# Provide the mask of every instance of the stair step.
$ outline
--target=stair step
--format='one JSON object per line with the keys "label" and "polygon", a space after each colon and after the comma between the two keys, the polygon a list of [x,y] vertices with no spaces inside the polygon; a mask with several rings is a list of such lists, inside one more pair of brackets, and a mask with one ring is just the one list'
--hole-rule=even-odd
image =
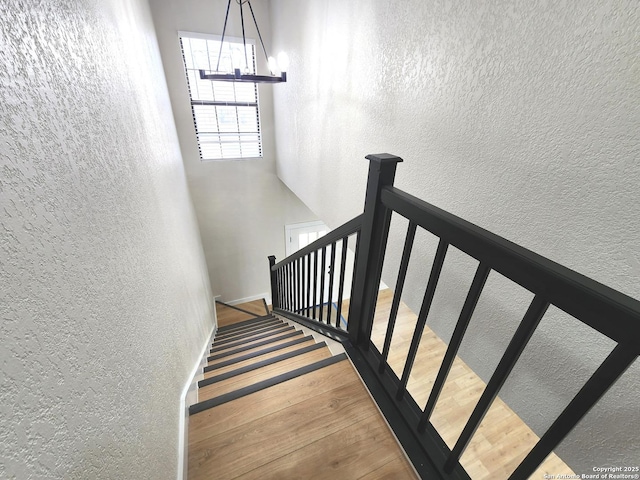
{"label": "stair step", "polygon": [[359,378],[348,360],[337,363],[193,415],[189,419],[188,479],[192,480],[261,479],[321,478],[332,479],[412,479],[416,478]]}
{"label": "stair step", "polygon": [[289,352],[278,355],[249,364],[214,376],[212,376],[198,382],[198,387],[201,388],[229,378],[249,372],[302,354],[318,349],[320,349],[327,346],[325,341],[300,348],[293,349]]}
{"label": "stair step", "polygon": [[346,354],[342,353],[336,356],[333,356],[276,376],[222,395],[198,403],[190,406],[189,411],[190,415],[192,415],[217,406],[259,391],[320,369],[333,364],[347,360]]}
{"label": "stair step", "polygon": [[[384,420],[379,415],[370,415],[363,418],[361,412],[353,412],[354,404],[344,406],[345,410],[351,410],[359,420],[354,423],[345,422],[346,426],[341,429],[339,425],[329,428],[326,436],[310,443],[304,442],[297,448],[290,440],[282,446],[288,445],[288,453],[281,455],[270,455],[268,464],[253,469],[236,478],[244,480],[262,480],[266,478],[291,479],[306,479],[315,478],[373,480],[379,480],[383,478],[408,480],[416,478],[410,466],[399,455],[397,444]],[[322,419],[322,404],[312,404],[307,407],[316,408],[317,416]],[[314,423],[307,412],[298,412],[307,419],[306,425]],[[388,463],[395,460],[400,461],[390,468],[387,467]],[[216,471],[216,478],[224,479],[224,475],[219,475]],[[328,424],[333,420],[323,417]]]}
{"label": "stair step", "polygon": [[242,362],[246,360],[250,359],[296,345],[313,340],[312,336],[301,336],[292,340],[282,340],[264,349],[258,350],[254,352],[248,352],[244,355],[236,355],[232,358],[225,359],[219,362],[205,366],[204,371],[205,374],[214,370]]}
{"label": "stair step", "polygon": [[278,341],[287,339],[298,335],[302,335],[304,333],[298,330],[274,337],[272,337],[253,343],[252,344],[234,348],[223,353],[219,353],[208,357],[206,362],[210,362],[241,353],[262,346]]}
{"label": "stair step", "polygon": [[250,343],[264,338],[295,329],[296,328],[285,323],[272,328],[261,330],[258,332],[246,335],[241,338],[236,338],[221,342],[221,344],[214,343],[210,351],[211,354],[237,346]]}
{"label": "stair step", "polygon": [[220,367],[211,371],[204,373],[204,380],[236,370],[248,366],[253,365],[257,362],[261,362],[303,348],[316,345],[315,340],[311,337],[305,337],[309,338],[303,342],[299,343],[283,348],[266,353],[261,354],[260,356],[252,356],[249,358],[239,362],[233,363],[229,365]]}
{"label": "stair step", "polygon": [[303,376],[262,391],[254,395],[241,398],[234,402],[222,405],[213,410],[207,410],[191,417],[189,425],[189,437],[195,442],[203,441],[213,433],[225,435],[227,431],[245,425],[250,425],[262,417],[270,415],[280,410],[286,405],[293,405],[307,402],[315,397],[331,390],[343,388],[354,382],[349,373],[354,369],[349,362],[342,362],[329,366],[313,375]]}
{"label": "stair step", "polygon": [[313,364],[321,360],[326,359],[331,357],[331,351],[325,346],[324,348],[312,350],[308,352],[300,354],[279,362],[270,364],[213,384],[205,386],[199,389],[198,394],[199,401],[203,401],[214,398],[258,384],[280,375],[286,374],[297,369]]}
{"label": "stair step", "polygon": [[236,332],[232,332],[225,335],[215,335],[212,345],[213,347],[215,343],[219,343],[222,341],[231,340],[235,338],[241,337],[244,335],[250,335],[261,330],[268,328],[275,327],[281,325],[286,325],[288,324],[280,320],[276,319],[276,320],[266,322],[254,327],[241,330]]}
{"label": "stair step", "polygon": [[212,348],[239,340],[251,338],[249,337],[253,336],[258,335],[269,331],[275,329],[289,326],[291,324],[280,321],[279,322],[262,327],[246,332],[232,336],[219,338],[215,337],[214,341],[212,342],[211,347]]}
{"label": "stair step", "polygon": [[245,333],[248,333],[257,329],[265,327],[273,324],[284,323],[283,321],[277,318],[270,318],[254,324],[246,326],[226,332],[222,332],[218,331],[215,337],[216,340],[222,338],[228,338]]}
{"label": "stair step", "polygon": [[226,332],[234,330],[238,328],[260,322],[266,320],[264,319],[277,318],[271,314],[262,316],[257,316],[254,318],[249,319],[239,322],[234,323],[230,325],[223,326],[218,328],[218,332],[222,332],[226,333]]}

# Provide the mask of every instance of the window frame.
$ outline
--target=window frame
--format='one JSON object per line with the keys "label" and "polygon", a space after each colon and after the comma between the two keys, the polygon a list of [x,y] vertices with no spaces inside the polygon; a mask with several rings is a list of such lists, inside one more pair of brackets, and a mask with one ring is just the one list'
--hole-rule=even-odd
{"label": "window frame", "polygon": [[[183,38],[215,41],[220,42],[222,38],[220,35],[183,31],[178,31],[178,37],[182,61],[189,98],[194,129],[199,156],[201,162],[211,162],[258,159],[264,158],[262,127],[260,112],[259,89],[257,83],[249,83],[253,88],[255,101],[249,102],[245,101],[207,100],[200,98],[194,99],[193,91],[198,89],[191,85],[189,79],[189,71],[195,69],[187,67],[186,54],[191,52],[191,48],[185,49]],[[238,136],[238,140],[234,142],[228,142],[237,145],[242,152],[242,145],[255,144],[255,142],[242,142],[242,135],[256,135],[258,155],[236,156],[225,157],[220,146],[222,157],[204,158],[202,134],[218,135],[218,141],[213,143],[217,145],[223,145],[221,139],[225,134]],[[218,107],[236,107],[235,115],[238,125],[236,131],[225,131],[220,128],[212,132],[203,132],[199,128],[196,109],[202,107],[213,107],[214,115],[218,118]],[[257,132],[242,132],[240,126],[240,116],[237,107],[255,107]],[[253,72],[257,70],[256,43],[254,39],[246,38],[247,49],[252,48],[249,57],[253,62]],[[243,46],[243,38],[231,37],[225,34],[225,41]],[[219,84],[220,88],[229,84],[236,85],[232,82],[228,82],[205,80],[214,84]],[[208,56],[212,61],[218,56],[216,51],[216,57]]]}

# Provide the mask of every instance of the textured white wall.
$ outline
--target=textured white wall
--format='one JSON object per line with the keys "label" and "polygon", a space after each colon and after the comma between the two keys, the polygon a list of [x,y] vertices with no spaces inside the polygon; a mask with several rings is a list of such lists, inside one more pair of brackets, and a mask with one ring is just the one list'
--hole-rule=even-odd
{"label": "textured white wall", "polygon": [[[287,50],[291,56],[290,81],[274,97],[279,178],[333,228],[361,212],[368,164],[363,158],[367,153],[388,152],[404,157],[395,181],[398,187],[627,294],[640,298],[640,169],[639,156],[640,98],[638,60],[640,53],[640,8],[637,1],[441,1],[367,2],[272,0],[273,47]],[[501,395],[539,434],[543,432],[613,345],[552,308]],[[640,367],[638,361],[562,445],[558,453],[580,473],[588,473],[593,466],[637,463],[639,453]],[[487,381],[531,297],[493,273],[480,302],[461,355]],[[455,251],[448,257],[429,323],[445,340],[449,337],[473,275],[474,264]],[[435,249],[435,242],[426,235],[418,239],[404,299],[417,312]],[[393,285],[406,226],[395,219],[383,280]]]}
{"label": "textured white wall", "polygon": [[0,3],[0,360],[2,375],[0,394],[0,477],[8,479],[99,478],[176,478],[180,394],[213,325],[210,287],[196,220],[189,194],[150,12],[145,0],[65,1],[5,2]]}
{"label": "textured white wall", "polygon": [[[235,161],[214,161],[204,162],[200,161],[178,35],[178,30],[221,35],[227,0],[202,1],[196,0],[151,0],[151,6],[190,188],[199,224],[213,291],[227,301],[249,297],[270,291],[267,256],[274,255],[281,260],[284,256],[284,224],[316,220],[315,216],[276,176],[273,124],[273,91],[285,87],[280,85],[259,84],[260,111],[264,158]],[[268,1],[252,2],[262,37],[270,55],[274,53],[270,48],[271,27]],[[233,1],[226,35],[242,38],[238,5]],[[257,33],[245,5],[246,37],[257,40]],[[257,58],[259,72],[267,71],[266,61],[258,43]]]}

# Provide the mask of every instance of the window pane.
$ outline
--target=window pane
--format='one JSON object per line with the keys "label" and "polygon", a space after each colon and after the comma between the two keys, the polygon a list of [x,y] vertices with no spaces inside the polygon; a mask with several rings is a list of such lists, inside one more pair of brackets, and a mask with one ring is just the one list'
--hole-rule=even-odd
{"label": "window pane", "polygon": [[[220,58],[218,72],[223,73],[232,73],[234,68],[238,68],[244,73],[255,73],[255,46],[247,43],[246,52],[243,43],[226,42],[220,52],[220,41],[211,39],[180,37],[187,80],[192,104],[192,109],[201,159],[262,157],[257,88],[254,83],[242,83],[201,80],[199,74],[199,68],[211,72],[217,69],[219,54]],[[218,105],[197,105],[198,101],[209,102],[223,102]]]}
{"label": "window pane", "polygon": [[190,45],[191,45],[192,68],[199,69],[203,69],[210,70],[211,68],[207,45],[207,41],[202,39],[191,39]]}
{"label": "window pane", "polygon": [[255,88],[256,90],[255,84],[251,83],[235,83],[235,99],[238,102],[255,102],[256,95]]}
{"label": "window pane", "polygon": [[221,143],[222,154],[223,158],[241,158],[240,142],[235,141],[228,143]]}
{"label": "window pane", "polygon": [[309,235],[306,233],[301,233],[300,232],[298,241],[299,243],[299,249],[306,247],[309,243]]}
{"label": "window pane", "polygon": [[[218,101],[235,101],[234,82],[209,82],[212,84],[215,100]],[[254,99],[250,100],[254,102]]]}
{"label": "window pane", "polygon": [[236,107],[216,107],[218,114],[218,128],[220,132],[239,133]]}
{"label": "window pane", "polygon": [[258,128],[257,107],[237,107],[239,128],[239,132],[251,132],[253,133],[258,132]]}

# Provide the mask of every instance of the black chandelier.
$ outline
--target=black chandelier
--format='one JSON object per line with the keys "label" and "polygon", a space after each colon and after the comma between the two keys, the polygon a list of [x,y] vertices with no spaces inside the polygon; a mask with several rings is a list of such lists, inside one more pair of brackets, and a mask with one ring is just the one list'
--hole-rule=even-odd
{"label": "black chandelier", "polygon": [[[275,83],[286,82],[287,76],[286,72],[288,68],[289,60],[285,52],[281,52],[278,56],[278,61],[273,57],[269,57],[265,48],[250,0],[234,0],[238,3],[240,10],[240,16],[242,28],[242,36],[244,48],[245,66],[245,73],[242,73],[241,68],[235,68],[233,73],[219,71],[227,24],[230,8],[231,0],[228,0],[219,53],[215,72],[208,73],[204,70],[199,70],[200,79],[219,81],[241,82],[264,83]],[[248,5],[257,31],[261,46],[268,63],[270,75],[258,75],[249,73],[247,50],[245,32],[243,9],[244,4]]]}

